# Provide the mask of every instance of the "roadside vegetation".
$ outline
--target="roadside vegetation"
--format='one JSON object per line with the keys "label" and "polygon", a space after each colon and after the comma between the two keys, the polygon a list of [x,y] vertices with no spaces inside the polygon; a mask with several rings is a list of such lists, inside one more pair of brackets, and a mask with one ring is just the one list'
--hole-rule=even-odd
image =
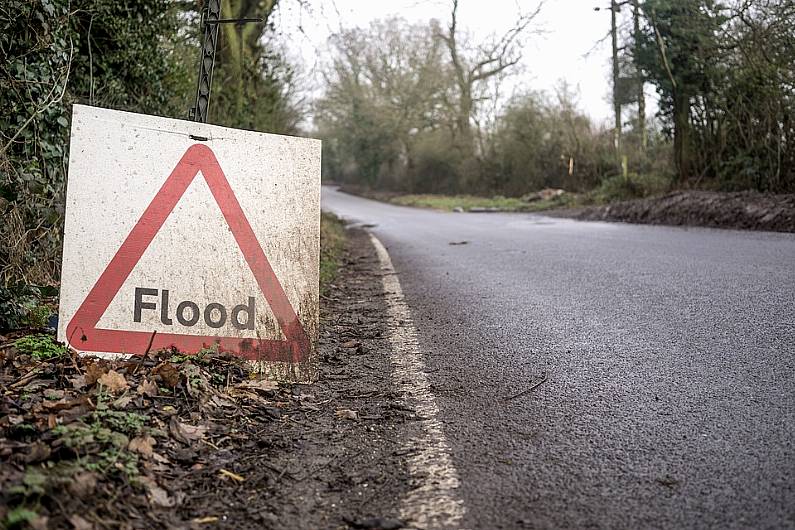
{"label": "roadside vegetation", "polygon": [[320,242],[321,246],[320,255],[320,291],[321,295],[325,294],[336,277],[340,264],[340,260],[344,249],[345,237],[344,224],[339,218],[330,213],[322,212],[321,216],[320,233]]}
{"label": "roadside vegetation", "polygon": [[468,195],[410,194],[404,195],[392,195],[386,200],[396,205],[428,208],[446,211],[493,211],[516,212],[531,212],[563,207],[575,199],[571,196],[528,202],[520,198],[508,198],[500,196],[486,197]]}
{"label": "roadside vegetation", "polygon": [[431,194],[408,194],[393,197],[390,202],[400,205],[429,208],[448,211],[478,209],[497,209],[503,211],[522,211],[529,205],[519,199],[500,197],[480,197],[469,195],[456,195],[450,196]]}
{"label": "roadside vegetation", "polygon": [[[199,43],[199,3],[158,0],[119,2],[112,0],[8,0],[0,4],[0,206],[0,331],[22,327],[41,328],[57,304],[71,105],[78,103],[185,119],[195,98]],[[278,2],[243,2],[235,0],[223,3],[226,18],[264,17],[265,24],[221,25],[214,80],[224,90],[214,90],[209,122],[270,132],[295,134],[305,111],[295,91],[295,70],[279,50],[273,18]]]}
{"label": "roadside vegetation", "polygon": [[[264,379],[243,360],[208,349],[189,357],[168,349],[136,358],[111,361],[77,355],[48,335],[24,336],[0,343],[0,385],[4,390],[0,411],[0,528],[98,528],[133,519],[148,527],[169,527],[215,523],[226,518],[238,524],[257,520],[260,510],[273,511],[274,494],[281,470],[266,467],[273,456],[264,441],[281,431],[280,416],[301,409],[288,388]],[[253,510],[241,499],[263,488],[269,492]],[[219,501],[204,499],[205,491],[212,491]]]}
{"label": "roadside vegetation", "polygon": [[[440,19],[418,24],[397,17],[375,22],[368,27],[341,30],[330,39],[333,57],[325,72],[326,90],[318,102],[315,123],[324,142],[324,177],[342,184],[411,195],[398,201],[445,208],[448,199],[428,198],[425,194],[517,198],[547,188],[560,188],[594,203],[644,197],[678,189],[788,193],[795,192],[795,58],[790,22],[795,16],[794,3],[769,0],[716,2],[709,0],[638,0],[615,3],[617,23],[613,74],[615,118],[610,125],[594,122],[578,104],[578,91],[562,81],[553,91],[519,91],[505,100],[505,79],[518,72],[518,62],[527,40],[535,37],[535,8],[517,14],[516,23],[507,33],[477,42],[458,22],[458,1]],[[653,89],[660,97],[660,109],[656,116],[647,115],[645,95]],[[605,10],[605,32],[609,39],[610,7]],[[491,199],[482,199],[477,206],[495,204]]]}
{"label": "roadside vegetation", "polygon": [[666,179],[649,175],[640,175],[632,173],[625,176],[618,175],[604,179],[598,187],[586,192],[575,193],[559,189],[548,188],[518,197],[490,196],[463,194],[448,195],[435,193],[420,194],[378,190],[354,185],[344,185],[341,190],[358,195],[398,205],[436,209],[446,211],[472,211],[537,212],[567,208],[579,208],[589,206],[598,206],[630,199],[641,199],[659,195],[669,191],[669,184]]}

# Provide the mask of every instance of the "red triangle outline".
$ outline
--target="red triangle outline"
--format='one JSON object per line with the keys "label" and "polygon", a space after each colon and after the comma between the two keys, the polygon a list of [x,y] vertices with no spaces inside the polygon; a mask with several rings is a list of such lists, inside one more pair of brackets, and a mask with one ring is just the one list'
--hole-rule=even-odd
{"label": "red triangle outline", "polygon": [[[212,150],[204,144],[195,144],[188,148],[94,285],[66,327],[67,342],[77,337],[76,349],[82,351],[144,354],[152,339],[152,349],[175,347],[184,352],[193,353],[215,344],[222,351],[226,351],[247,359],[291,362],[295,363],[307,360],[311,347],[310,341],[258,241]],[[266,300],[270,306],[286,340],[269,340],[234,337],[189,335],[157,332],[153,340],[151,332],[101,329],[96,327],[98,322],[136,265],[200,170]]]}

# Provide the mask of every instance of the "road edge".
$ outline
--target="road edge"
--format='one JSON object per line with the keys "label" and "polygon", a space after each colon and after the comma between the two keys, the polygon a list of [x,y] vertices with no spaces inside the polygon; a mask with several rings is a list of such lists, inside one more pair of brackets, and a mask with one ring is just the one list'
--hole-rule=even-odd
{"label": "road edge", "polygon": [[388,339],[391,346],[390,358],[394,371],[395,385],[404,397],[405,405],[414,409],[419,417],[420,434],[409,439],[404,448],[407,453],[407,463],[410,474],[417,482],[418,486],[401,499],[400,518],[419,528],[430,529],[463,528],[463,521],[466,511],[464,503],[458,494],[460,482],[442,426],[438,419],[439,408],[431,392],[424,361],[420,350],[417,333],[397,275],[387,250],[375,235],[367,232],[381,265],[381,279],[391,330]]}

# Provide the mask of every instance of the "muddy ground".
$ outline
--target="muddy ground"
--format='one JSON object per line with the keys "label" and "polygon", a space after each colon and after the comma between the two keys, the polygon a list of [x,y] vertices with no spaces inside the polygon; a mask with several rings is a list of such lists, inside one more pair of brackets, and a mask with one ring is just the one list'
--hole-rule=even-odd
{"label": "muddy ground", "polygon": [[795,194],[783,195],[764,194],[753,192],[725,193],[702,191],[677,191],[663,196],[619,202],[604,206],[549,212],[549,214],[571,217],[581,220],[593,220],[616,221],[633,223],[684,226],[695,226],[785,232],[795,232]]}
{"label": "muddy ground", "polygon": [[15,334],[4,337],[0,350],[0,384],[3,394],[0,412],[0,519],[9,527],[58,528],[269,528],[290,529],[401,528],[399,501],[412,486],[404,461],[403,442],[417,429],[416,415],[393,389],[388,351],[386,318],[377,260],[365,232],[352,230],[338,277],[323,299],[318,382],[308,385],[275,385],[252,374],[246,364],[222,354],[208,352],[198,357],[186,357],[170,351],[151,353],[145,358],[111,362],[65,354],[40,361],[14,347]]}

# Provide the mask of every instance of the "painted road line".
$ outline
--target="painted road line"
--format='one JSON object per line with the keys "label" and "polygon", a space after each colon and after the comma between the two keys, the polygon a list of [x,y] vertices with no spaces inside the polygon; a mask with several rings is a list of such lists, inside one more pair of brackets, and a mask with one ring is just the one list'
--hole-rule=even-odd
{"label": "painted road line", "polygon": [[415,527],[425,529],[461,529],[466,508],[458,494],[460,481],[451,457],[450,449],[438,419],[439,409],[431,392],[420,350],[416,330],[400,284],[387,250],[373,234],[368,234],[378,256],[383,273],[381,277],[386,300],[390,331],[389,339],[391,347],[390,360],[394,370],[395,385],[405,398],[406,405],[414,409],[420,418],[421,434],[407,441],[405,448],[409,453],[408,466],[410,474],[420,485],[401,500],[401,518]]}

